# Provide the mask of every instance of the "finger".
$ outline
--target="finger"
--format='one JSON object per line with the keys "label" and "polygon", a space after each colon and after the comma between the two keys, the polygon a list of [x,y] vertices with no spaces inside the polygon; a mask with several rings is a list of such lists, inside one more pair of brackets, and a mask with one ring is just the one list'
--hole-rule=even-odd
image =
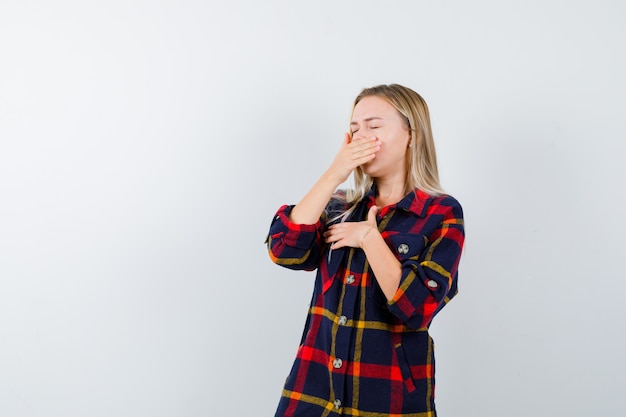
{"label": "finger", "polygon": [[380,150],[380,146],[373,146],[375,147],[371,147],[355,150],[352,153],[352,157],[355,159],[365,158],[370,157],[374,155]]}
{"label": "finger", "polygon": [[326,243],[335,242],[340,239],[337,234],[333,234],[329,233],[325,238]]}
{"label": "finger", "polygon": [[351,161],[357,165],[357,166],[374,158],[379,149],[378,147],[373,147],[375,148],[363,149],[359,150],[352,153],[349,157]]}
{"label": "finger", "polygon": [[345,246],[344,245],[344,244],[339,241],[336,241],[332,243],[331,247],[334,249],[339,249]]}
{"label": "finger", "polygon": [[355,165],[358,166],[362,165],[366,163],[375,158],[375,153],[372,153],[361,157],[354,160]]}
{"label": "finger", "polygon": [[342,241],[342,239],[328,239],[327,238],[326,243],[330,243],[333,248],[335,248],[338,246],[336,245],[344,246],[339,244],[341,243],[338,243]]}
{"label": "finger", "polygon": [[353,148],[357,149],[362,148],[373,147],[380,144],[380,140],[375,136],[373,137],[365,138],[367,137],[352,138],[351,142],[350,143]]}
{"label": "finger", "polygon": [[372,139],[365,139],[363,143],[355,144],[352,147],[351,151],[354,158],[361,158],[369,156],[376,153],[381,148],[379,139],[374,138]]}
{"label": "finger", "polygon": [[336,224],[331,226],[330,226],[325,233],[325,235],[330,235],[336,233],[338,229],[337,227],[338,225]]}

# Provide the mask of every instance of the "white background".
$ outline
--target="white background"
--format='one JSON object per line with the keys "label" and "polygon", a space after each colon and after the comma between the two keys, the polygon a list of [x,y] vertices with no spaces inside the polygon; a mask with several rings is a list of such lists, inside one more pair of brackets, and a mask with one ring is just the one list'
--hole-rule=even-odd
{"label": "white background", "polygon": [[460,270],[460,294],[437,318],[431,330],[437,344],[437,402],[440,416],[623,416],[626,411],[625,273],[626,85],[626,4],[620,0],[442,1],[189,1],[0,1],[0,415],[5,417],[272,416],[301,336],[314,274],[284,270],[270,263],[263,241],[273,214],[282,203],[296,203],[332,159],[347,128],[352,100],[363,87],[384,83],[402,83],[421,93],[430,105],[443,185],[465,207],[467,242]]}

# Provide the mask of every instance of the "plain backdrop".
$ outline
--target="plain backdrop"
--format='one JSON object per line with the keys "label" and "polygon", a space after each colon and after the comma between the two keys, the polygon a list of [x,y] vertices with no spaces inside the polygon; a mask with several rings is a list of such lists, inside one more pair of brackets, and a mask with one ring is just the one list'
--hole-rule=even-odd
{"label": "plain backdrop", "polygon": [[626,3],[620,0],[440,1],[409,0],[227,1],[82,1],[0,0],[0,417],[272,416],[295,353],[306,315],[315,274],[284,270],[270,262],[263,242],[275,210],[284,203],[296,203],[332,160],[348,127],[352,100],[364,86],[398,82],[418,91],[429,102],[443,186],[465,209],[467,241],[460,269],[460,293],[435,320],[431,331],[437,345],[437,406],[441,417],[622,416],[626,413],[625,273],[626,85]]}

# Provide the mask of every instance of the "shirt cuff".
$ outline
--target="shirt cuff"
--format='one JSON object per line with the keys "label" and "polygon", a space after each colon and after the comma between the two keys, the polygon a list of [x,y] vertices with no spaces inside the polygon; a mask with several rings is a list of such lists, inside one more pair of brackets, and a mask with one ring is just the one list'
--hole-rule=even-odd
{"label": "shirt cuff", "polygon": [[271,236],[275,236],[280,235],[285,245],[302,249],[307,249],[313,244],[317,237],[318,233],[322,227],[320,219],[314,224],[300,224],[292,222],[289,217],[294,205],[283,205],[277,212],[269,232]]}

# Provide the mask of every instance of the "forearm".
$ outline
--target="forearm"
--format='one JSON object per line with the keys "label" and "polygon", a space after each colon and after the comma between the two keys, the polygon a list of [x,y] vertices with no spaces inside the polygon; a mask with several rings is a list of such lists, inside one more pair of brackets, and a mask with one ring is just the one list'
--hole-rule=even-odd
{"label": "forearm", "polygon": [[363,138],[352,140],[351,135],[347,132],[344,137],[344,141],[332,164],[311,189],[294,208],[290,216],[290,220],[295,223],[302,224],[311,224],[318,221],[324,209],[338,186],[346,180],[355,168],[369,161],[374,158],[375,154],[380,148],[380,140],[375,137],[367,138]]}
{"label": "forearm", "polygon": [[331,197],[340,183],[326,171],[301,200],[296,205],[291,212],[289,218],[292,222],[300,224],[313,224],[317,222]]}
{"label": "forearm", "polygon": [[402,269],[400,263],[390,249],[379,232],[373,227],[363,238],[360,245],[364,251],[371,268],[375,275],[379,285],[388,300],[393,299],[399,286],[402,274]]}

